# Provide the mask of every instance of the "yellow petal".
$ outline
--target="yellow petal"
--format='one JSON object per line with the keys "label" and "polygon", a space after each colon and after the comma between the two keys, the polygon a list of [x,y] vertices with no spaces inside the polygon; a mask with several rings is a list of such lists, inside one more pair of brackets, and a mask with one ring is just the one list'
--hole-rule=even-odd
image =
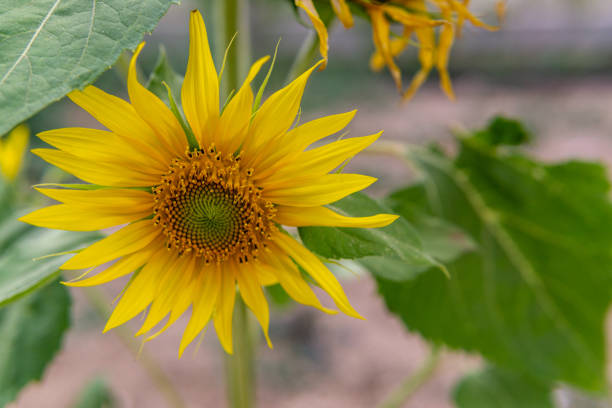
{"label": "yellow petal", "polygon": [[298,112],[306,83],[309,77],[318,64],[316,64],[303,74],[286,86],[273,94],[263,103],[261,107],[256,113],[251,124],[248,137],[245,142],[244,148],[245,156],[243,159],[246,167],[256,167],[259,162],[268,155],[268,151],[275,151],[278,146],[278,139],[284,135],[293,123]]}
{"label": "yellow petal", "polygon": [[256,271],[252,264],[247,262],[238,266],[236,270],[236,276],[240,294],[245,303],[254,314],[262,328],[269,348],[274,348],[269,337],[269,310],[268,303],[261,287],[257,279]]}
{"label": "yellow petal", "polygon": [[363,189],[375,182],[376,178],[362,175],[350,174],[327,174],[327,175],[311,178],[306,178],[283,184],[271,185],[262,191],[264,198],[271,201],[276,204],[281,205],[304,207],[310,207],[328,204],[337,201],[350,194]]}
{"label": "yellow petal", "polygon": [[233,354],[232,322],[236,291],[235,282],[235,267],[230,261],[225,268],[220,271],[221,278],[219,294],[218,295],[216,309],[213,318],[215,327],[219,340],[225,351],[229,354]]}
{"label": "yellow petal", "polygon": [[390,5],[384,5],[384,12],[390,17],[394,20],[400,23],[414,28],[421,27],[435,27],[439,26],[443,24],[447,24],[447,22],[443,20],[437,20],[424,15],[420,15],[409,12],[402,8],[396,6]]}
{"label": "yellow petal", "polygon": [[461,16],[462,16],[472,24],[477,27],[486,29],[490,31],[496,31],[500,28],[498,27],[487,24],[483,22],[477,18],[467,9],[466,5],[461,2],[457,0],[444,0],[451,4],[451,7]]}
{"label": "yellow petal", "polygon": [[169,164],[173,157],[172,153],[164,149],[159,139],[151,127],[143,120],[129,103],[115,96],[109,94],[93,86],[88,86],[82,91],[76,90],[67,95],[73,102],[85,110],[109,130],[126,140],[137,149],[163,164]]}
{"label": "yellow petal", "polygon": [[153,259],[141,270],[132,279],[110,317],[104,329],[105,332],[126,322],[134,317],[145,309],[155,299],[156,289],[159,282],[160,275],[165,271],[165,266],[176,258],[176,256],[164,251],[157,253]]}
{"label": "yellow petal", "polygon": [[379,214],[371,216],[361,217],[350,217],[339,214],[325,207],[300,207],[278,206],[275,221],[283,225],[292,226],[327,226],[344,227],[367,228],[375,228],[387,226],[396,220],[399,216],[388,214]]}
{"label": "yellow petal", "polygon": [[154,298],[145,320],[143,324],[135,336],[139,336],[150,331],[171,312],[171,316],[163,327],[154,334],[148,337],[145,341],[149,341],[161,334],[181,316],[189,306],[191,298],[189,291],[191,286],[188,285],[195,262],[195,257],[178,257],[174,263],[168,264],[158,281]]}
{"label": "yellow petal", "polygon": [[382,56],[395,82],[397,88],[401,91],[402,87],[401,74],[399,69],[394,62],[390,46],[390,34],[389,23],[385,17],[384,14],[383,8],[376,6],[370,6],[367,10],[371,18],[373,39],[376,49]]}
{"label": "yellow petal", "polygon": [[94,286],[106,283],[133,272],[151,260],[154,254],[164,249],[162,245],[156,244],[158,245],[151,245],[138,251],[124,257],[120,259],[112,265],[101,272],[91,277],[77,281],[63,282],[66,286],[81,287]]}
{"label": "yellow petal", "polygon": [[278,231],[273,238],[274,242],[298,264],[316,281],[318,285],[330,295],[339,309],[346,314],[353,317],[363,319],[353,308],[350,304],[342,288],[336,278],[318,258],[308,250],[288,235]]}
{"label": "yellow petal", "polygon": [[36,188],[37,191],[57,201],[67,204],[91,206],[100,206],[108,208],[119,212],[121,208],[142,210],[149,209],[152,211],[154,202],[154,196],[150,193],[145,191],[129,189],[112,189],[86,190],[58,189],[48,188]]}
{"label": "yellow petal", "polygon": [[275,275],[271,272],[269,268],[262,268],[256,267],[255,272],[257,276],[258,282],[263,286],[268,286],[276,284],[280,283],[279,282]]}
{"label": "yellow petal", "polygon": [[190,39],[189,58],[186,73],[181,92],[182,106],[186,117],[196,137],[202,146],[206,146],[212,143],[212,135],[216,127],[219,116],[219,89],[218,78],[210,50],[205,24],[199,11],[193,10],[190,16]]}
{"label": "yellow petal", "polygon": [[138,56],[145,44],[143,41],[137,48],[131,60],[128,73],[128,92],[133,107],[140,116],[155,132],[166,149],[174,154],[175,157],[180,157],[184,155],[187,148],[187,139],[181,126],[177,119],[166,105],[154,94],[143,86],[138,82],[136,65]]}
{"label": "yellow petal", "polygon": [[[455,32],[453,24],[447,24],[443,26],[439,35],[436,57],[436,64],[440,77],[440,85],[450,100],[455,100],[455,96],[453,91],[448,69],[448,61],[451,48],[453,44]],[[449,8],[442,9],[443,17],[449,20],[451,19],[451,12]]]}
{"label": "yellow petal", "polygon": [[242,144],[247,133],[251,117],[253,101],[253,95],[250,84],[261,68],[261,66],[269,59],[269,55],[260,59],[253,64],[243,84],[238,92],[230,101],[224,110],[220,119],[218,133],[215,142],[221,151],[225,153],[234,153]]}
{"label": "yellow petal", "polygon": [[69,231],[95,231],[139,220],[151,214],[151,210],[139,211],[128,210],[124,213],[118,213],[101,208],[86,208],[75,205],[58,204],[39,209],[19,219],[20,221],[40,227],[54,229]]}
{"label": "yellow petal", "polygon": [[259,164],[255,171],[254,178],[259,179],[274,173],[278,169],[289,163],[308,146],[343,129],[351,122],[357,111],[355,110],[349,112],[327,116],[307,122],[291,130],[284,135],[279,143],[275,152],[271,152],[268,157]]}
{"label": "yellow petal", "polygon": [[264,269],[277,277],[278,281],[282,287],[292,299],[302,304],[316,308],[326,313],[334,314],[338,311],[323,307],[317,297],[291,259],[282,250],[271,243],[270,245],[272,249],[271,254],[262,256],[262,262],[255,265],[259,269]]}
{"label": "yellow petal", "polygon": [[420,44],[419,53],[418,55],[421,67],[418,73],[414,76],[410,85],[401,97],[405,100],[409,100],[416,92],[424,82],[426,79],[433,66],[433,62],[435,46],[435,33],[433,28],[417,28],[415,31]]}
{"label": "yellow petal", "polygon": [[347,4],[345,0],[331,0],[331,4],[333,8],[335,13],[342,23],[346,29],[351,28],[354,24],[353,17]]}
{"label": "yellow petal", "polygon": [[128,161],[123,168],[116,164],[109,164],[83,159],[63,151],[51,149],[33,149],[32,153],[36,154],[46,161],[86,182],[105,186],[126,187],[144,187],[158,184],[160,181],[159,175],[152,172],[148,174],[137,171],[129,166]]}
{"label": "yellow petal", "polygon": [[0,172],[7,180],[12,181],[16,178],[18,173],[21,168],[24,154],[28,144],[29,134],[29,129],[25,123],[14,128],[4,139],[0,139]]}
{"label": "yellow petal", "polygon": [[312,0],[295,0],[295,4],[306,12],[313,25],[314,28],[317,33],[319,40],[319,45],[320,53],[324,60],[323,65],[322,63],[320,69],[324,69],[326,67],[328,58],[328,34],[326,26],[320,18]]}
{"label": "yellow petal", "polygon": [[38,137],[47,143],[59,149],[85,160],[107,163],[129,163],[131,168],[143,170],[161,175],[168,171],[167,164],[154,159],[140,150],[134,148],[128,139],[124,139],[111,132],[96,129],[78,128],[62,128],[39,133]]}
{"label": "yellow petal", "polygon": [[347,160],[351,158],[377,140],[382,133],[382,131],[376,134],[368,136],[345,139],[330,143],[324,146],[306,151],[295,158],[294,162],[278,169],[274,174],[262,181],[262,183],[272,183],[284,181],[288,179],[294,179],[302,175],[311,175],[309,176],[323,175],[328,173]]}
{"label": "yellow petal", "polygon": [[215,307],[221,288],[221,273],[220,268],[208,266],[200,266],[198,282],[196,288],[193,293],[193,310],[191,318],[183,334],[179,350],[179,358],[183,354],[185,349],[206,326],[208,323]]}
{"label": "yellow petal", "polygon": [[135,252],[144,248],[158,236],[160,232],[159,228],[154,227],[151,220],[144,220],[127,226],[107,237],[93,244],[80,252],[60,267],[65,270],[83,269],[103,264],[112,260]]}
{"label": "yellow petal", "polygon": [[[412,29],[405,27],[402,37],[393,39],[390,42],[390,51],[392,56],[394,57],[400,54],[408,45],[410,41],[410,37],[412,33]],[[377,72],[383,69],[385,65],[385,61],[383,57],[379,51],[375,51],[372,55],[370,59],[370,67],[373,71]]]}
{"label": "yellow petal", "polygon": [[[465,21],[465,16],[464,14],[460,14],[457,19],[456,25],[457,35],[460,37],[462,33],[463,26]],[[470,0],[462,0],[462,4],[467,8],[469,6]]]}

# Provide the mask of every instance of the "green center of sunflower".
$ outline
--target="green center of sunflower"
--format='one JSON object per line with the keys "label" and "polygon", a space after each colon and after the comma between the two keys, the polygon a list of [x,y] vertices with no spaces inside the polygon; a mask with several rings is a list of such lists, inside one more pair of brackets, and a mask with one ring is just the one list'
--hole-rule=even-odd
{"label": "green center of sunflower", "polygon": [[154,214],[154,223],[162,228],[167,240],[168,249],[177,249],[181,254],[190,253],[203,257],[206,262],[220,262],[234,256],[241,262],[245,262],[256,257],[259,250],[270,237],[270,232],[274,226],[273,219],[276,211],[272,203],[262,198],[260,189],[251,183],[252,169],[240,169],[239,158],[232,155],[225,157],[212,146],[208,149],[188,153],[187,159],[175,159],[159,185],[154,188],[155,201]]}

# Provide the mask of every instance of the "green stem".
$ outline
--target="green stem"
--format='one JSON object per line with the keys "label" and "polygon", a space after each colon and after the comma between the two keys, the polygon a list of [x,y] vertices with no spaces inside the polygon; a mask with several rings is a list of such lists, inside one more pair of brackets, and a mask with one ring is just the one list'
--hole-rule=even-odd
{"label": "green stem", "polygon": [[255,388],[254,355],[255,351],[254,346],[248,311],[240,296],[238,295],[234,312],[233,329],[234,355],[226,355],[225,360],[226,380],[229,403],[229,408],[251,408],[255,406]]}
{"label": "green stem", "polygon": [[[186,404],[170,379],[152,356],[141,346],[140,342],[135,339],[131,331],[124,326],[120,326],[112,330],[135,357],[142,366],[156,386],[165,398],[169,407],[176,408],[185,408]],[[109,305],[109,301],[99,289],[91,287],[86,287],[84,291],[90,303],[103,320],[106,320],[112,311]]]}
{"label": "green stem", "polygon": [[[232,92],[237,90],[242,79],[246,77],[250,55],[249,17],[249,5],[248,0],[215,0],[213,4],[215,8],[215,40],[217,61],[221,61],[226,50],[227,45],[237,32],[238,33],[231,48],[228,52],[222,80],[221,94],[221,101],[225,101]],[[251,408],[255,406],[254,340],[250,329],[249,316],[245,304],[237,294],[233,323],[233,335],[234,355],[225,355],[226,385],[230,408]]]}
{"label": "green stem", "polygon": [[423,365],[414,373],[412,374],[377,407],[379,408],[400,408],[410,396],[431,378],[440,359],[440,348],[434,345],[431,349],[430,353]]}
{"label": "green stem", "polygon": [[227,47],[234,35],[238,33],[228,53],[221,86],[221,101],[224,102],[233,90],[237,91],[241,81],[247,74],[251,57],[250,54],[250,43],[249,4],[248,0],[214,0],[214,13],[215,19],[214,23],[215,33],[214,39],[215,43],[215,61],[222,61]]}
{"label": "green stem", "polygon": [[319,41],[317,33],[312,29],[304,40],[293,62],[286,80],[286,83],[288,83],[296,78],[312,66],[318,52],[319,46]]}

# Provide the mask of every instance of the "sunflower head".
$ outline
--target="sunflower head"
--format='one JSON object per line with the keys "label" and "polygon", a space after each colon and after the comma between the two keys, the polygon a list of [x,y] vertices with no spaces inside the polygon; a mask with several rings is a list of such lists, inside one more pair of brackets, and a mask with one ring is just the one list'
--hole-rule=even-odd
{"label": "sunflower head", "polygon": [[[334,12],[347,30],[354,25],[351,8],[358,9],[360,15],[366,15],[371,23],[375,51],[370,60],[371,70],[379,71],[386,66],[389,70],[394,81],[404,100],[410,99],[425,81],[431,70],[435,68],[439,73],[441,87],[451,101],[455,98],[447,68],[450,51],[456,36],[460,35],[464,21],[468,21],[475,26],[493,31],[499,27],[486,24],[468,10],[468,0],[328,0]],[[410,45],[415,45],[418,49],[418,57],[421,68],[414,76],[409,86],[403,89],[401,72],[394,59]],[[296,6],[304,10],[311,21],[319,37],[320,52],[324,59],[328,59],[328,36],[327,27],[320,17],[312,0],[294,0]],[[499,21],[502,21],[505,13],[505,1],[499,0],[496,9]],[[401,27],[401,31],[395,33],[391,28],[395,25]]]}
{"label": "sunflower head", "polygon": [[256,258],[260,248],[265,248],[266,243],[275,227],[273,222],[276,212],[274,204],[262,197],[262,190],[252,182],[253,168],[246,169],[240,168],[240,156],[235,157],[232,153],[224,154],[211,145],[207,148],[187,153],[187,158],[174,160],[168,173],[162,177],[162,183],[153,189],[156,204],[154,208],[154,224],[162,227],[169,248],[173,248],[183,254],[190,253],[204,259],[207,264],[227,261],[231,257],[236,257],[241,263]]}
{"label": "sunflower head", "polygon": [[[242,85],[221,111],[219,96],[219,79],[210,52],[205,26],[199,11],[193,11],[190,23],[190,57],[180,96],[186,122],[137,81],[136,60],[143,44],[137,49],[131,63],[128,78],[129,103],[92,86],[70,93],[71,100],[94,116],[108,131],[69,127],[40,133],[39,137],[57,149],[35,149],[34,153],[88,183],[83,189],[39,189],[44,194],[60,203],[23,216],[22,221],[43,227],[70,230],[92,230],[123,226],[117,231],[79,252],[60,267],[65,270],[89,269],[99,273],[67,284],[75,286],[98,285],[135,272],[106,326],[107,330],[122,324],[146,310],[147,316],[137,335],[148,333],[146,340],[153,339],[191,308],[191,317],[181,340],[180,355],[212,319],[219,338],[227,353],[232,353],[232,312],[238,294],[260,322],[268,342],[269,310],[262,286],[279,283],[294,300],[332,314],[336,312],[322,305],[304,277],[304,272],[331,297],[338,309],[352,317],[361,317],[350,304],[338,281],[321,261],[284,230],[282,226],[384,227],[398,217],[384,214],[353,218],[336,213],[324,206],[371,185],[376,179],[358,174],[329,173],[379,138],[380,133],[335,141],[319,147],[307,149],[310,145],[342,130],[351,121],[355,111],[324,117],[294,126],[306,82],[318,64],[272,95],[253,113],[254,96],[250,84],[268,57],[255,61]],[[194,136],[196,147],[189,143],[187,134]]]}
{"label": "sunflower head", "polygon": [[29,132],[27,125],[21,124],[14,129],[4,138],[0,138],[0,176],[12,183],[16,178],[22,166],[23,157],[28,144]]}

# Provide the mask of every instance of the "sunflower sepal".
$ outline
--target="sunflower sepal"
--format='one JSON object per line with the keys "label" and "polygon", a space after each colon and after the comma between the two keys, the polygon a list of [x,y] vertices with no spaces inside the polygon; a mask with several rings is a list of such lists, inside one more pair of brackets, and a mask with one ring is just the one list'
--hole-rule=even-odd
{"label": "sunflower sepal", "polygon": [[266,87],[275,65],[277,54],[280,43],[280,38],[277,42],[270,66],[256,94],[252,109],[252,114],[251,119],[254,117],[261,105],[261,101]]}
{"label": "sunflower sepal", "polygon": [[188,145],[190,150],[194,151],[200,148],[199,142],[197,140],[189,124],[186,122],[177,105],[170,86],[164,81],[162,81],[162,85],[166,88],[171,111],[176,118],[180,124],[184,132],[187,139]]}

